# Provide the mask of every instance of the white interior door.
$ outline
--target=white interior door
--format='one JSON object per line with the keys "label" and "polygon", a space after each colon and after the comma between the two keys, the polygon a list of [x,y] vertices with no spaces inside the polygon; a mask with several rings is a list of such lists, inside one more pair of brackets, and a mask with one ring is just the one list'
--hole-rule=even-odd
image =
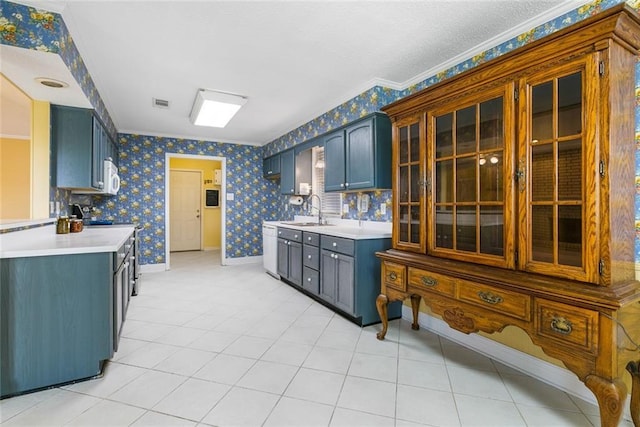
{"label": "white interior door", "polygon": [[200,171],[189,171],[171,170],[170,175],[170,251],[180,251],[201,250],[201,184],[202,180]]}

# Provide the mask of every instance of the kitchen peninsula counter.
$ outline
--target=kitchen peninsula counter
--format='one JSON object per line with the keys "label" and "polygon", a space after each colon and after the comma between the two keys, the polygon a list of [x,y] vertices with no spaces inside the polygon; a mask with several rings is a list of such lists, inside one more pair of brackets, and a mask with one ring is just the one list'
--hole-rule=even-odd
{"label": "kitchen peninsula counter", "polygon": [[121,245],[130,237],[134,230],[134,226],[102,227],[85,227],[81,233],[57,234],[55,225],[47,225],[26,230],[0,234],[0,259],[11,258],[94,253],[116,252]]}
{"label": "kitchen peninsula counter", "polygon": [[363,221],[359,224],[358,220],[329,220],[329,224],[317,225],[309,225],[317,221],[317,217],[313,220],[300,219],[296,218],[294,221],[265,221],[265,224],[288,228],[320,234],[357,240],[374,239],[391,238],[392,234],[391,229],[391,223],[370,221]]}

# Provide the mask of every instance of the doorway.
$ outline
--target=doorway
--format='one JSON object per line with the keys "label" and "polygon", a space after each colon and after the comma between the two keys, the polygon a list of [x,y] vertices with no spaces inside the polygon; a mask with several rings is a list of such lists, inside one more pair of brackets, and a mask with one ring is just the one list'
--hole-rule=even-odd
{"label": "doorway", "polygon": [[[225,235],[226,183],[226,157],[165,153],[165,269],[170,270],[171,251],[210,250],[219,250],[221,265],[226,265]],[[214,208],[205,205],[205,195],[206,189],[217,188],[219,195],[219,204]],[[197,227],[199,223],[199,232]]]}

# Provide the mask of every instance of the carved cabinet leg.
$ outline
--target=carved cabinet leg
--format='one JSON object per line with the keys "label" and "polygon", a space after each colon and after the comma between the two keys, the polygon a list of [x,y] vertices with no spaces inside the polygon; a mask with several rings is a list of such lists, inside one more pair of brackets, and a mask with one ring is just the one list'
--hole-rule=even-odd
{"label": "carved cabinet leg", "polygon": [[634,425],[636,427],[640,427],[640,361],[636,362],[629,362],[626,367],[627,371],[631,374],[632,378],[632,384],[630,404],[630,411]]}
{"label": "carved cabinet leg", "polygon": [[412,294],[410,298],[411,298],[411,302],[413,318],[412,329],[415,330],[419,330],[418,318],[419,314],[419,309],[421,298],[419,295]]}
{"label": "carved cabinet leg", "polygon": [[383,340],[387,332],[388,326],[388,312],[387,308],[388,304],[388,299],[386,295],[380,294],[376,300],[376,307],[379,315],[382,322],[382,330],[377,333],[377,340]]}
{"label": "carved cabinet leg", "polygon": [[611,381],[595,375],[588,375],[584,381],[586,386],[593,392],[597,399],[600,411],[601,427],[617,427],[622,413],[622,406],[627,394],[626,386],[622,381],[618,380]]}

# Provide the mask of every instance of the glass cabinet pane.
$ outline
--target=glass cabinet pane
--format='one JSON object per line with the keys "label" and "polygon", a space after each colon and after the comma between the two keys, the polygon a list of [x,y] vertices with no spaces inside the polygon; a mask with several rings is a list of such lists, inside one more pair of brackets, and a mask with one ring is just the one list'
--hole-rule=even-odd
{"label": "glass cabinet pane", "polygon": [[540,206],[533,206],[532,213],[531,227],[532,231],[531,247],[532,251],[532,259],[536,261],[549,262],[553,262],[554,257],[553,250],[554,235],[553,230],[554,219],[553,214],[553,206],[542,205]]}
{"label": "glass cabinet pane", "polygon": [[421,232],[420,221],[420,211],[418,206],[413,206],[411,209],[411,226],[410,224],[411,231],[410,242],[418,245],[421,241],[421,237],[420,232]]}
{"label": "glass cabinet pane", "polygon": [[558,200],[573,200],[578,201],[582,199],[582,139],[578,139],[561,142],[558,145]]}
{"label": "glass cabinet pane", "polygon": [[410,169],[410,173],[412,178],[411,191],[411,196],[409,201],[416,203],[420,201],[420,191],[421,187],[418,181],[419,177],[419,173],[420,165],[411,165]]}
{"label": "glass cabinet pane", "polygon": [[436,196],[436,202],[438,203],[453,202],[453,164],[452,160],[447,160],[445,161],[440,161],[436,163],[436,180],[435,178],[436,186],[435,190]]}
{"label": "glass cabinet pane", "polygon": [[450,113],[436,118],[435,152],[436,158],[440,158],[450,156],[453,154],[453,135],[452,131],[453,121],[453,114]]}
{"label": "glass cabinet pane", "polygon": [[399,240],[405,242],[409,241],[409,217],[408,206],[400,206],[399,213]]}
{"label": "glass cabinet pane", "polygon": [[541,144],[531,147],[531,177],[530,181],[531,189],[531,196],[533,201],[553,201],[555,165],[553,151],[553,144]]}
{"label": "glass cabinet pane", "polygon": [[558,264],[580,267],[582,265],[582,214],[580,206],[559,206],[558,211]]}
{"label": "glass cabinet pane", "polygon": [[420,155],[419,132],[419,124],[415,123],[409,127],[410,133],[410,162],[420,162]]}
{"label": "glass cabinet pane", "polygon": [[400,163],[407,163],[409,160],[409,148],[408,129],[407,127],[403,127],[399,129],[399,159]]}
{"label": "glass cabinet pane", "polygon": [[480,134],[480,143],[479,150],[481,151],[490,150],[496,148],[501,148],[503,145],[503,101],[501,97],[480,103],[480,124],[479,128]]}
{"label": "glass cabinet pane", "polygon": [[456,250],[475,252],[476,250],[476,238],[477,234],[476,229],[476,207],[458,207],[456,214]]}
{"label": "glass cabinet pane", "polygon": [[581,73],[577,73],[564,77],[558,79],[558,137],[580,134],[582,129],[582,79]]}
{"label": "glass cabinet pane", "polygon": [[532,94],[532,110],[531,114],[532,130],[532,141],[538,141],[546,140],[553,137],[553,86],[552,82],[548,82],[533,87]]}
{"label": "glass cabinet pane", "polygon": [[409,166],[400,166],[399,171],[400,172],[398,193],[399,199],[401,203],[409,202],[409,187],[410,179],[409,170]]}
{"label": "glass cabinet pane", "polygon": [[484,206],[480,208],[480,252],[486,254],[502,256],[504,255],[504,214],[502,206]]}
{"label": "glass cabinet pane", "polygon": [[489,153],[486,155],[481,155],[478,160],[480,185],[479,189],[480,193],[479,196],[480,201],[503,201],[503,175],[504,161],[502,152],[498,152],[496,153]]}
{"label": "glass cabinet pane", "polygon": [[435,223],[436,229],[436,246],[442,248],[453,248],[453,213],[451,207],[441,206],[436,208],[436,219]]}
{"label": "glass cabinet pane", "polygon": [[476,106],[475,105],[456,111],[456,153],[458,155],[477,151],[476,150]]}
{"label": "glass cabinet pane", "polygon": [[458,158],[456,162],[456,202],[476,202],[476,157],[465,157],[463,158]]}

